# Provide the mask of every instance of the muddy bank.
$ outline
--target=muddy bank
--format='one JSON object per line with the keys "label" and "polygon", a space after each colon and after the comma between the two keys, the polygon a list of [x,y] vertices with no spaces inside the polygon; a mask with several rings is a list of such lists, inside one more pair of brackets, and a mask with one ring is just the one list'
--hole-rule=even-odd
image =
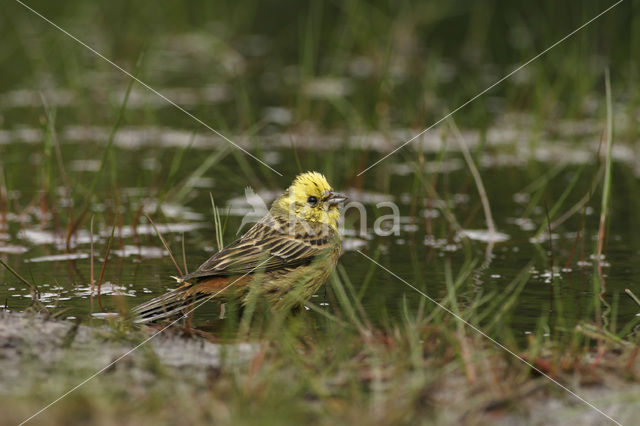
{"label": "muddy bank", "polygon": [[120,330],[107,326],[92,327],[73,322],[50,319],[38,314],[7,312],[0,312],[0,392],[14,393],[29,387],[30,381],[42,379],[55,369],[71,368],[77,371],[94,369],[96,372],[106,367],[105,372],[123,368],[129,370],[133,376],[148,371],[150,362],[157,363],[161,366],[186,372],[190,380],[196,379],[212,370],[219,369],[223,362],[246,361],[255,351],[254,345],[246,343],[231,345],[214,344],[203,339],[187,338],[169,330],[152,337],[157,329],[145,329],[138,332]]}
{"label": "muddy bank", "polygon": [[[155,330],[122,330],[106,325],[94,327],[71,322],[48,319],[41,315],[1,312],[0,317],[0,405],[6,424],[16,424],[26,419],[124,355],[132,352],[91,379],[32,420],[31,424],[149,424],[159,421],[166,423],[203,423],[234,424],[253,423],[246,418],[250,407],[261,419],[277,423],[293,423],[294,419],[281,418],[268,403],[269,398],[262,389],[268,382],[307,389],[290,400],[288,410],[303,406],[305,412],[325,414],[311,423],[323,424],[331,419],[350,420],[349,411],[361,412],[367,422],[378,420],[387,422],[388,413],[376,411],[371,404],[379,399],[387,409],[394,398],[394,375],[371,388],[371,401],[343,407],[338,404],[341,386],[332,389],[329,396],[319,400],[310,396],[319,391],[302,383],[295,366],[288,365],[282,355],[271,355],[257,344],[217,344],[198,338],[184,338],[171,329],[144,343]],[[501,396],[499,390],[480,386],[484,372],[479,371],[478,383],[471,385],[454,361],[449,371],[429,387],[427,399],[412,409],[430,413],[425,424],[528,424],[597,425],[610,423],[606,417],[542,377],[533,376],[515,391],[505,388]],[[589,372],[563,376],[561,381],[586,400],[623,424],[634,424],[640,416],[640,385],[623,377],[618,370],[591,383],[584,377]],[[332,380],[334,387],[344,372],[338,371]]]}

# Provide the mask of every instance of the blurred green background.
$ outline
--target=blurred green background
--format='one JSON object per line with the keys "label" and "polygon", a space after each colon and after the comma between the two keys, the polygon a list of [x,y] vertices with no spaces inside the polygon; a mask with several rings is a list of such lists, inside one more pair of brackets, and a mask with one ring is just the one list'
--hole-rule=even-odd
{"label": "blurred green background", "polygon": [[[257,133],[267,107],[287,108],[290,114],[287,127],[295,127],[309,121],[323,128],[386,130],[401,127],[424,128],[615,3],[602,1],[562,2],[459,1],[391,2],[342,1],[278,2],[243,1],[131,2],[118,1],[62,2],[31,1],[27,4],[132,73],[140,60],[138,77],[155,88],[186,88],[220,90],[207,100],[189,102],[188,109],[215,128]],[[638,52],[640,48],[639,2],[626,0],[463,110],[456,118],[461,124],[486,128],[505,110],[526,111],[542,122],[593,115],[594,98],[603,97],[603,70],[609,66],[616,99],[624,102],[632,119],[638,106]],[[104,99],[126,85],[129,78],[14,1],[6,1],[0,21],[0,55],[1,73],[0,90],[67,88],[73,92],[74,102],[89,107],[60,112],[57,122],[91,124],[113,121],[114,110]],[[195,122],[166,106],[158,114],[127,116],[129,121],[164,124],[192,128]],[[5,128],[29,123],[30,115],[5,113]]]}

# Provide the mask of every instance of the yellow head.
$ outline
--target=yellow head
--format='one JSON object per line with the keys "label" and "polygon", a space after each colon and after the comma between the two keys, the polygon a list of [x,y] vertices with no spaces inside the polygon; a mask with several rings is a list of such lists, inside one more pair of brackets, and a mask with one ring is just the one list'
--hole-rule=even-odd
{"label": "yellow head", "polygon": [[276,211],[278,214],[291,213],[298,219],[310,222],[315,222],[328,225],[337,230],[337,224],[339,217],[338,204],[347,198],[342,194],[334,192],[324,176],[317,172],[308,172],[298,175],[290,186],[282,195],[275,200],[272,206],[272,212]]}

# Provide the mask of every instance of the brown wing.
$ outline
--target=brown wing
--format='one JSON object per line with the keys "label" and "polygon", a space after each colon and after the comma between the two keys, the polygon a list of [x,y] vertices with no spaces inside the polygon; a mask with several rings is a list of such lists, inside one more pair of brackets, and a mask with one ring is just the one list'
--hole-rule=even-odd
{"label": "brown wing", "polygon": [[335,237],[335,231],[320,228],[310,233],[301,229],[296,233],[286,232],[289,226],[286,219],[278,219],[269,214],[256,224],[240,238],[214,255],[205,262],[194,272],[182,277],[186,281],[193,278],[198,278],[250,274],[254,272],[265,272],[310,263],[314,258],[327,252]]}

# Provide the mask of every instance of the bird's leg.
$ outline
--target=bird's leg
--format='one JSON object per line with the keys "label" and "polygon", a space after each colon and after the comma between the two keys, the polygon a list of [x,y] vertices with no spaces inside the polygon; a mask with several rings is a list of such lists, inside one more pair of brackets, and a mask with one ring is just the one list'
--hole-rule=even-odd
{"label": "bird's leg", "polygon": [[185,323],[184,334],[188,336],[189,337],[193,336],[192,324],[193,320],[193,309],[192,309],[186,314]]}

